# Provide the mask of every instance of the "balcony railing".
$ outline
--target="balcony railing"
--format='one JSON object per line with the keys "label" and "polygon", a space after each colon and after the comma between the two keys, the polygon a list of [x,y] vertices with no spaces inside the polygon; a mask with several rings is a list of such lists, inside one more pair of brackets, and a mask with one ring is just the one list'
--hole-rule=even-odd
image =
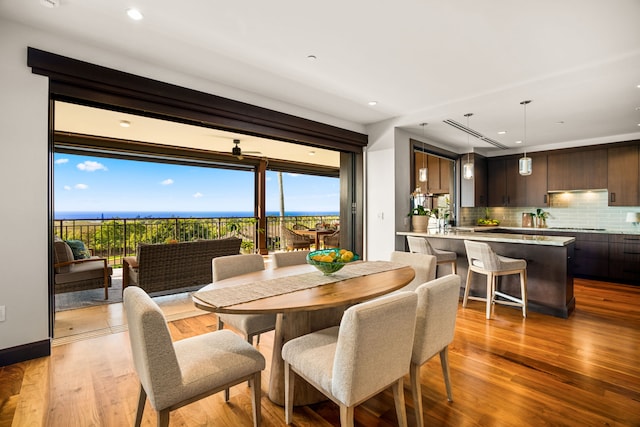
{"label": "balcony railing", "polygon": [[[147,244],[191,241],[199,239],[215,239],[233,236],[242,238],[242,248],[244,252],[255,253],[257,234],[257,218],[251,217],[187,218],[173,218],[128,218],[106,219],[62,219],[54,220],[54,233],[64,240],[81,240],[88,247],[92,249],[95,255],[108,258],[110,264],[120,264],[122,257],[135,255],[139,243]],[[268,251],[280,250],[280,235],[281,225],[291,228],[298,223],[312,229],[317,223],[336,224],[339,216],[268,216],[267,220],[266,237]]]}

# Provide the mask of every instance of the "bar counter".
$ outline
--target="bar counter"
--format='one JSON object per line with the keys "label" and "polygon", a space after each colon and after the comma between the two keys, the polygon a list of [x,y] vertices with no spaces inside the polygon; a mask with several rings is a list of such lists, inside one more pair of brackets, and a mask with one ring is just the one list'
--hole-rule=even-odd
{"label": "bar counter", "polygon": [[[461,277],[461,294],[466,284],[468,265],[464,240],[487,242],[497,254],[512,258],[527,260],[527,276],[528,310],[558,317],[567,318],[575,308],[575,300],[573,292],[573,262],[575,237],[556,236],[474,232],[473,229],[453,229],[448,231],[432,230],[425,232],[414,232],[400,231],[395,234],[402,236],[417,236],[427,238],[434,248],[456,252],[458,273]],[[483,297],[486,295],[486,276],[474,273],[471,282],[470,294]],[[518,277],[514,275],[501,277],[500,286],[507,294],[520,295]],[[498,305],[497,310],[506,310],[511,308]],[[405,239],[405,250],[409,249]],[[470,304],[482,304],[479,302],[470,302]]]}

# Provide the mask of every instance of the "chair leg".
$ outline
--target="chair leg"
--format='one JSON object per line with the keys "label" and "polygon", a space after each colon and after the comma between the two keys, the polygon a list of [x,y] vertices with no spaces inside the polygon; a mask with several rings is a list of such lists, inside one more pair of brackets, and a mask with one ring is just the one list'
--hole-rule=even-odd
{"label": "chair leg", "polygon": [[224,327],[224,323],[219,317],[218,319],[218,330],[222,330]]}
{"label": "chair leg", "polygon": [[441,350],[439,354],[440,358],[443,375],[447,394],[448,401],[451,402],[453,401],[452,394],[452,389],[450,379],[450,373],[448,359],[448,345],[442,350]]}
{"label": "chair leg", "polygon": [[252,396],[253,427],[259,427],[261,423],[261,371],[257,371],[254,375],[250,381],[253,389]]}
{"label": "chair leg", "polygon": [[169,416],[170,412],[168,408],[163,410],[157,412],[157,426],[160,427],[168,427],[169,425]]}
{"label": "chair leg", "polygon": [[424,427],[423,413],[423,409],[421,393],[420,372],[420,365],[411,362],[410,367],[410,377],[412,393],[416,423],[416,427]]}
{"label": "chair leg", "polygon": [[491,308],[493,299],[494,281],[494,277],[492,273],[487,273],[486,294],[486,319],[491,319]]}
{"label": "chair leg", "polygon": [[468,300],[469,293],[472,275],[472,271],[470,268],[468,271],[465,288],[463,300],[463,305],[462,303],[463,308],[466,308]]}
{"label": "chair leg", "polygon": [[136,417],[134,425],[136,427],[140,427],[143,415],[144,408],[146,401],[146,393],[141,384],[140,388],[138,404],[136,413]]}
{"label": "chair leg", "polygon": [[354,427],[354,407],[350,406],[348,407],[340,403],[340,423],[341,427]]}
{"label": "chair leg", "polygon": [[284,364],[285,393],[285,421],[287,425],[292,423],[293,402],[294,394],[294,374],[290,368],[290,364],[285,361]]}
{"label": "chair leg", "polygon": [[392,385],[396,410],[398,422],[399,427],[407,427],[407,420],[406,413],[404,396],[403,379],[401,378]]}
{"label": "chair leg", "polygon": [[457,274],[457,263],[456,261],[452,261],[451,265],[452,267],[452,274]]}
{"label": "chair leg", "polygon": [[527,316],[527,283],[526,270],[522,270],[520,273],[521,291],[521,296],[523,304],[522,310],[523,314],[523,317],[526,318]]}

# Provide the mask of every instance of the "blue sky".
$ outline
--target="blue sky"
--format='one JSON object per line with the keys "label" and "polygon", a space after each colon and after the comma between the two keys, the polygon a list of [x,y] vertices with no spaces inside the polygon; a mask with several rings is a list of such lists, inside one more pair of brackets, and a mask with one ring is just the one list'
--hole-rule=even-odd
{"label": "blue sky", "polygon": [[[95,157],[54,153],[54,196],[56,212],[81,211],[93,212],[134,211],[148,212],[159,211],[184,212],[229,211],[253,211],[253,172],[247,172]],[[283,173],[285,211],[319,212],[339,212],[339,179],[297,174]],[[267,172],[267,211],[279,211],[279,193],[277,172]]]}

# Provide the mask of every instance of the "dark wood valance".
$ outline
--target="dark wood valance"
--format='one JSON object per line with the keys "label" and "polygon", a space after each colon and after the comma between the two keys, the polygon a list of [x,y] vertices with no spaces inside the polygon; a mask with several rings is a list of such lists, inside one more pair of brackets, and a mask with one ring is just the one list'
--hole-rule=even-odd
{"label": "dark wood valance", "polygon": [[96,65],[29,47],[27,62],[33,73],[49,77],[52,99],[69,101],[162,119],[230,131],[241,131],[242,133],[310,146],[346,152],[361,153],[368,140],[367,135],[230,99]]}

